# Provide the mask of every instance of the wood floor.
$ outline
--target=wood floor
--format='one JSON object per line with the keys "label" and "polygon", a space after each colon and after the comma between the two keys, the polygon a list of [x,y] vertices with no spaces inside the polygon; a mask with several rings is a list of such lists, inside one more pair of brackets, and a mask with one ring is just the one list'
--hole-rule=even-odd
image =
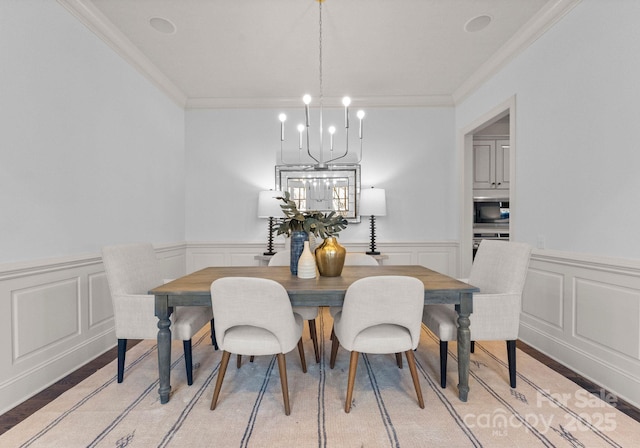
{"label": "wood floor", "polygon": [[[4,433],[75,385],[94,373],[112,361],[117,357],[117,347],[109,351],[64,378],[6,413],[0,416],[0,434]],[[569,369],[518,340],[517,347],[523,351],[598,397],[607,396],[608,391],[582,377]],[[618,398],[616,406],[619,410],[640,423],[640,410]],[[128,348],[135,346],[139,341],[129,341]]]}

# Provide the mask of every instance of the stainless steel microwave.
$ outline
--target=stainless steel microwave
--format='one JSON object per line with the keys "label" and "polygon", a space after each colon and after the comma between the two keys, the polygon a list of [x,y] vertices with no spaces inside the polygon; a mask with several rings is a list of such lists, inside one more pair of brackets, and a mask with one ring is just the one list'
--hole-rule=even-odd
{"label": "stainless steel microwave", "polygon": [[509,199],[483,198],[474,198],[474,224],[508,224],[510,215],[509,203]]}

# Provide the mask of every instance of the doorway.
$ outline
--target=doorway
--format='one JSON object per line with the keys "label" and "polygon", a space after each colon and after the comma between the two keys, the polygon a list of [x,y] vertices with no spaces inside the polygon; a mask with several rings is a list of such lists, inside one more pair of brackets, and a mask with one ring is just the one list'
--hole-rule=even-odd
{"label": "doorway", "polygon": [[[515,134],[515,97],[514,96],[478,118],[470,124],[460,130],[458,134],[458,150],[461,155],[460,159],[462,164],[460,184],[461,188],[460,234],[459,238],[460,244],[459,272],[461,277],[465,278],[469,275],[472,263],[474,238],[473,224],[474,220],[474,193],[479,192],[486,196],[504,197],[508,195],[510,212],[509,225],[510,240],[514,237],[516,210],[515,195],[515,161],[516,157]],[[474,158],[474,138],[490,139],[493,137],[500,137],[501,141],[508,142],[508,169],[508,189],[500,189],[492,186],[482,190],[474,190],[475,171]]]}

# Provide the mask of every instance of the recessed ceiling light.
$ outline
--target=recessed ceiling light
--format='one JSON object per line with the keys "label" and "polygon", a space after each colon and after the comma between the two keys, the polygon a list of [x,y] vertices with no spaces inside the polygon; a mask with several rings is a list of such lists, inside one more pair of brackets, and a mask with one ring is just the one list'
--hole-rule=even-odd
{"label": "recessed ceiling light", "polygon": [[490,24],[492,20],[491,16],[485,15],[480,15],[469,20],[464,26],[465,31],[470,32],[477,32],[482,30],[486,28]]}
{"label": "recessed ceiling light", "polygon": [[159,32],[166,34],[173,34],[176,30],[176,26],[170,21],[164,18],[158,17],[153,17],[148,21],[152,27]]}

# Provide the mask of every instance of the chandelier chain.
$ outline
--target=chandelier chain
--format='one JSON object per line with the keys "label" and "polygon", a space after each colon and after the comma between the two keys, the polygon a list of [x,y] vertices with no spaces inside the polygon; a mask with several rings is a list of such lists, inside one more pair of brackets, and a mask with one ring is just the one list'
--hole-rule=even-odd
{"label": "chandelier chain", "polygon": [[319,1],[319,61],[319,94],[320,104],[322,107],[323,93],[323,63],[322,65],[323,60],[322,55],[323,57],[323,47],[322,24],[323,26],[322,17],[322,1]]}

